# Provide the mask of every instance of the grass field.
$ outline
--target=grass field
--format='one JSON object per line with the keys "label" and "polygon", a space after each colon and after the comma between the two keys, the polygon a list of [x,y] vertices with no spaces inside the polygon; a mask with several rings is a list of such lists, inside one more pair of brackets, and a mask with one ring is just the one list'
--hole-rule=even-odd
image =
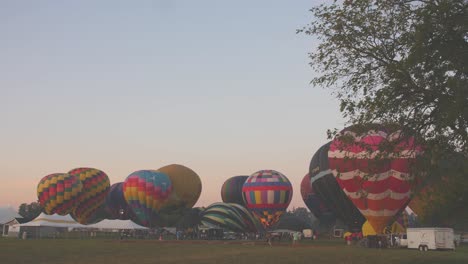
{"label": "grass field", "polygon": [[0,239],[0,263],[57,263],[66,264],[71,263],[102,264],[136,263],[140,264],[151,263],[237,263],[241,264],[258,263],[354,263],[390,264],[407,263],[415,264],[446,263],[468,263],[468,245],[460,247],[455,251],[440,251],[420,252],[416,250],[400,249],[368,249],[355,246],[347,246],[341,241],[303,241],[293,248],[289,243],[276,243],[271,247],[263,242],[248,243],[234,241],[230,242],[216,241],[166,241],[144,240],[112,240],[98,239],[94,240],[64,239],[22,240],[16,239]]}

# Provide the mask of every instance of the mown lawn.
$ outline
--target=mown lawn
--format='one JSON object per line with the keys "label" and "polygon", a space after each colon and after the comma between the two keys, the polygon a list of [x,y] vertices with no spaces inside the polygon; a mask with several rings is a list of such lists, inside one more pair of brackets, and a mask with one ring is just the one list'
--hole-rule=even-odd
{"label": "mown lawn", "polygon": [[275,243],[272,248],[263,242],[248,243],[235,241],[231,242],[215,241],[167,241],[143,240],[110,240],[98,239],[94,240],[64,239],[23,240],[15,239],[0,239],[0,263],[59,263],[63,264],[74,263],[101,263],[105,264],[134,263],[142,264],[149,263],[236,263],[244,264],[255,263],[345,263],[394,264],[403,263],[420,264],[441,263],[468,263],[468,246],[459,247],[456,251],[442,251],[420,252],[416,250],[400,249],[368,249],[355,246],[347,246],[341,241],[334,242],[326,241],[301,242],[299,246],[293,247],[288,243]]}

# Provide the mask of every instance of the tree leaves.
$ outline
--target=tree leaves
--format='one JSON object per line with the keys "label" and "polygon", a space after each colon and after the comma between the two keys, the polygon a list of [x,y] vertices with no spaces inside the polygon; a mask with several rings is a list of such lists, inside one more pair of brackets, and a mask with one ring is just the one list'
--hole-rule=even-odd
{"label": "tree leaves", "polygon": [[[468,2],[464,0],[447,0],[427,1],[405,0],[354,0],[321,5],[311,8],[314,18],[310,24],[299,31],[315,38],[319,41],[318,48],[309,53],[311,67],[318,75],[310,81],[313,85],[332,89],[333,94],[340,100],[340,110],[344,117],[348,118],[350,124],[395,123],[405,128],[405,133],[411,133],[426,150],[420,167],[421,175],[430,173],[432,177],[442,177],[431,172],[446,173],[447,176],[468,181],[467,176],[458,171],[442,172],[438,166],[440,158],[454,155],[468,163]],[[329,130],[329,136],[334,136],[333,132]]]}
{"label": "tree leaves", "polygon": [[342,4],[323,5],[310,9],[315,18],[309,26],[299,31],[317,38],[320,42],[317,49],[309,54],[312,68],[320,74],[310,82],[317,86],[332,88],[335,95],[341,101],[340,108],[344,116],[349,118],[351,123],[378,122],[398,122],[410,128],[420,136],[419,140],[431,144],[433,140],[437,142],[443,139],[446,146],[455,151],[468,152],[468,109],[468,73],[466,65],[468,60],[467,24],[468,18],[467,3],[461,0],[451,1],[405,1],[401,0],[383,1],[357,0],[359,1],[346,1]]}

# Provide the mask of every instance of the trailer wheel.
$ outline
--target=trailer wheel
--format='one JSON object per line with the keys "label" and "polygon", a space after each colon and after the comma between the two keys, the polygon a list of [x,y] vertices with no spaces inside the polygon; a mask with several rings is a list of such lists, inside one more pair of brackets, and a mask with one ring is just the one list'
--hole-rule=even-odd
{"label": "trailer wheel", "polygon": [[423,251],[423,246],[421,245],[419,245],[418,249],[419,251]]}
{"label": "trailer wheel", "polygon": [[426,246],[423,246],[423,250],[426,251],[428,251],[428,246],[424,245]]}

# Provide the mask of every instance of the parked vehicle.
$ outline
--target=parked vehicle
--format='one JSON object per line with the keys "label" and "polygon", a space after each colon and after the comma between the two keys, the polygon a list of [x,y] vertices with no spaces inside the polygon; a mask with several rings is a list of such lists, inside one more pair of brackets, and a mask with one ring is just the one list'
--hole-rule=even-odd
{"label": "parked vehicle", "polygon": [[403,234],[399,236],[399,245],[397,246],[402,247],[408,247],[408,243],[407,234]]}
{"label": "parked vehicle", "polygon": [[421,251],[433,250],[442,249],[455,249],[454,238],[454,232],[452,228],[437,228],[407,228],[407,236],[408,248],[413,249],[418,249]]}
{"label": "parked vehicle", "polygon": [[226,240],[236,240],[237,238],[237,234],[234,232],[224,232],[223,239]]}
{"label": "parked vehicle", "polygon": [[305,229],[301,231],[303,232],[302,233],[304,238],[309,238],[310,240],[313,236],[313,230],[311,229]]}

